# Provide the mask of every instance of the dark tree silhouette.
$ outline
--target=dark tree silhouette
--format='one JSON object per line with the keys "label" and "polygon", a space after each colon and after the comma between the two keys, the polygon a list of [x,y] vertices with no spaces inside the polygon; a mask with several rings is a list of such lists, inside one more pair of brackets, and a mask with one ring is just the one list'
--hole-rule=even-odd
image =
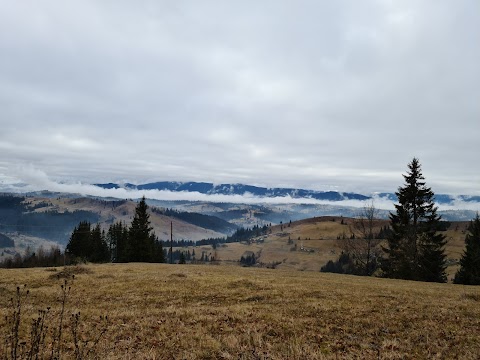
{"label": "dark tree silhouette", "polygon": [[86,260],[89,257],[93,250],[92,248],[92,244],[90,240],[91,230],[91,224],[87,221],[81,221],[78,226],[74,228],[69,241],[66,247],[66,252],[72,256],[75,257],[81,258]]}
{"label": "dark tree silhouette", "polygon": [[129,245],[130,249],[129,260],[135,262],[150,262],[154,260],[155,240],[155,235],[152,230],[151,224],[149,220],[150,216],[147,211],[149,209],[144,195],[141,200],[137,205],[135,210],[135,214],[129,229]]}
{"label": "dark tree silhouette", "polygon": [[129,234],[128,227],[123,223],[119,221],[111,225],[107,233],[107,237],[110,249],[112,261],[115,262],[129,262],[129,243],[128,245],[129,238]]}
{"label": "dark tree silhouette", "polygon": [[110,256],[108,246],[105,238],[105,234],[101,229],[98,223],[93,229],[88,221],[82,221],[73,231],[66,249],[66,253],[73,257],[79,258],[86,261],[97,262],[105,262],[110,260]]}
{"label": "dark tree silhouette", "polygon": [[92,262],[105,262],[110,261],[110,254],[108,246],[106,240],[105,232],[101,230],[100,226],[98,223],[91,231],[90,235],[90,239],[92,248],[92,252],[87,259]]}
{"label": "dark tree silhouette", "polygon": [[387,256],[382,265],[386,277],[435,282],[446,282],[445,266],[445,253],[444,248],[446,243],[445,235],[438,233],[441,218],[437,213],[437,208],[434,203],[434,192],[425,184],[418,159],[414,158],[408,165],[407,175],[403,175],[405,180],[405,185],[399,188],[396,194],[400,204],[395,204],[396,212],[390,213],[391,231],[387,239],[388,245],[384,250]]}
{"label": "dark tree silhouette", "polygon": [[456,274],[454,280],[455,283],[469,285],[480,285],[480,219],[477,212],[476,218],[470,223],[467,234],[465,238],[466,247],[460,262],[461,267]]}

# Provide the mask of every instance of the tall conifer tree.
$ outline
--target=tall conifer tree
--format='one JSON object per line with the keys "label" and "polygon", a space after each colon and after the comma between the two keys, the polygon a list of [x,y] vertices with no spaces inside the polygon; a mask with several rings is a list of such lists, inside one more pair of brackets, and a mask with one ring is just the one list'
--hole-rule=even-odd
{"label": "tall conifer tree", "polygon": [[72,256],[80,258],[87,260],[91,255],[93,251],[93,246],[91,240],[91,226],[90,222],[86,221],[81,221],[78,226],[74,228],[69,241],[66,247],[66,252]]}
{"label": "tall conifer tree", "polygon": [[129,255],[128,253],[129,249],[128,245],[129,237],[129,232],[128,228],[125,224],[119,221],[109,226],[107,234],[108,241],[113,262],[125,262],[129,261]]}
{"label": "tall conifer tree", "polygon": [[129,231],[129,261],[144,262],[150,262],[154,260],[155,242],[155,236],[152,231],[153,229],[150,225],[149,215],[147,211],[148,209],[147,203],[144,195],[141,200],[136,206],[134,218],[132,221]]}
{"label": "tall conifer tree", "polygon": [[101,230],[100,224],[98,224],[92,228],[90,236],[90,240],[92,245],[91,253],[88,259],[93,262],[105,262],[110,261],[110,255],[108,247],[105,236],[105,232]]}
{"label": "tall conifer tree", "polygon": [[480,219],[477,212],[476,218],[470,223],[468,232],[465,238],[466,247],[463,255],[460,261],[461,266],[455,276],[454,282],[459,284],[474,285],[480,285]]}
{"label": "tall conifer tree", "polygon": [[110,256],[104,233],[101,229],[99,223],[93,228],[90,223],[86,221],[83,221],[79,223],[78,227],[75,227],[66,248],[66,252],[72,256],[80,258],[87,261],[96,262],[105,262],[110,260]]}
{"label": "tall conifer tree", "polygon": [[444,248],[446,243],[445,236],[437,232],[441,218],[437,213],[437,208],[434,203],[434,192],[425,184],[418,159],[414,158],[408,165],[407,175],[403,175],[406,184],[396,192],[399,204],[395,204],[396,212],[390,214],[392,232],[387,238],[388,246],[384,249],[387,255],[382,267],[387,277],[434,282],[446,282]]}

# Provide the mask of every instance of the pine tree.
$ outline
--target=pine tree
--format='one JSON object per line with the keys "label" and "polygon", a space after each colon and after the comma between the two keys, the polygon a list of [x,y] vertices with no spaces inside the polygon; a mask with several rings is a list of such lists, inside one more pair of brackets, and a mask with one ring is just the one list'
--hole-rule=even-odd
{"label": "pine tree", "polygon": [[128,227],[122,222],[118,221],[110,226],[107,233],[107,237],[109,245],[112,260],[115,262],[127,262],[129,259],[129,246],[128,248],[129,234]]}
{"label": "pine tree", "polygon": [[105,262],[110,260],[110,256],[104,233],[101,229],[99,224],[92,228],[91,224],[86,221],[81,221],[78,226],[74,228],[66,248],[66,253],[70,254],[71,256],[79,258],[85,261],[96,262]]}
{"label": "pine tree", "polygon": [[455,275],[454,282],[458,284],[473,285],[480,285],[480,220],[478,212],[476,218],[469,224],[468,232],[465,238],[466,248],[460,262],[461,267]]}
{"label": "pine tree", "polygon": [[129,229],[129,245],[130,249],[129,254],[129,261],[138,262],[149,262],[154,260],[155,242],[155,237],[152,231],[153,229],[150,225],[149,215],[147,211],[148,206],[144,195],[135,210],[134,218]]}
{"label": "pine tree", "polygon": [[78,227],[75,227],[72,233],[69,241],[66,247],[66,252],[72,256],[86,260],[92,252],[92,245],[90,240],[91,230],[91,225],[88,221],[83,221],[79,223]]}
{"label": "pine tree", "polygon": [[408,165],[407,175],[403,175],[405,182],[404,187],[400,187],[396,193],[399,204],[395,204],[396,213],[390,213],[390,220],[392,230],[387,239],[388,247],[384,249],[388,256],[384,261],[382,267],[387,277],[434,282],[446,282],[445,266],[445,255],[444,248],[446,243],[445,236],[437,232],[441,218],[437,213],[437,208],[434,203],[434,194],[431,188],[427,187],[423,177],[419,160],[415,158]]}
{"label": "pine tree", "polygon": [[110,256],[108,246],[106,240],[104,231],[102,231],[98,223],[91,231],[90,237],[91,247],[92,247],[91,252],[87,258],[90,262],[105,262],[110,261]]}
{"label": "pine tree", "polygon": [[154,248],[153,257],[151,261],[157,263],[164,263],[165,261],[165,255],[161,241],[157,239],[157,238],[153,233],[152,237],[154,242]]}

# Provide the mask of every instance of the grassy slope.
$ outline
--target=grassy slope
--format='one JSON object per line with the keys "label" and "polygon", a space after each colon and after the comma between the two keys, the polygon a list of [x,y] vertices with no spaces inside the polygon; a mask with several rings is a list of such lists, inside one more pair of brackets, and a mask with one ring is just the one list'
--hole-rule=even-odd
{"label": "grassy slope", "polygon": [[[476,359],[480,351],[480,288],[448,284],[434,284],[318,273],[220,266],[133,264],[88,265],[91,274],[77,274],[67,306],[68,310],[79,309],[88,326],[95,325],[99,316],[108,314],[110,323],[106,338],[99,345],[99,358],[110,359],[140,358],[147,359],[345,359],[355,358],[410,359],[443,358]],[[3,321],[7,301],[17,284],[27,284],[32,291],[24,316],[31,316],[36,309],[55,304],[60,281],[50,277],[53,272],[40,269],[0,270],[0,321]]]}
{"label": "grassy slope", "polygon": [[[237,262],[245,251],[252,251],[259,256],[258,261],[267,264],[280,261],[279,269],[289,269],[317,271],[329,260],[336,260],[341,252],[341,241],[336,240],[338,236],[342,237],[344,233],[348,238],[352,231],[352,219],[344,218],[341,225],[341,217],[319,217],[295,222],[292,222],[291,226],[272,226],[272,232],[268,235],[263,243],[256,244],[234,243],[218,247],[216,258],[223,261],[232,262]],[[448,231],[444,232],[448,241],[446,248],[447,259],[459,260],[464,248],[465,229],[468,223],[454,223]],[[204,250],[207,254],[216,252],[209,246],[203,246],[196,249],[197,259]],[[452,265],[447,268],[447,273],[450,279],[453,277],[458,267],[457,265]],[[383,226],[388,225],[388,220],[377,220],[376,225],[377,231]],[[301,251],[302,244],[305,249],[311,249],[315,252]],[[288,244],[289,237],[293,240],[294,244]],[[296,243],[297,251],[291,251]]]}

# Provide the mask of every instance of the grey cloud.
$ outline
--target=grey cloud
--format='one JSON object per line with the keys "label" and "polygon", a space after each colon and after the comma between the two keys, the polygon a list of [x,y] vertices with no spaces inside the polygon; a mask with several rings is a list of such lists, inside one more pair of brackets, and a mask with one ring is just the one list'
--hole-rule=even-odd
{"label": "grey cloud", "polygon": [[[413,156],[420,157],[428,183],[437,191],[478,195],[480,172],[475,168],[480,94],[480,53],[476,37],[480,30],[480,5],[475,0],[447,1],[373,1],[231,2],[211,1],[158,2],[96,1],[68,2],[41,1],[3,2],[0,17],[0,149],[6,169],[13,164],[33,165],[56,179],[115,180],[191,180],[241,182],[270,186],[279,184],[320,189],[338,187],[342,190],[392,191],[402,182],[401,174]],[[10,176],[5,169],[0,176]]]}

